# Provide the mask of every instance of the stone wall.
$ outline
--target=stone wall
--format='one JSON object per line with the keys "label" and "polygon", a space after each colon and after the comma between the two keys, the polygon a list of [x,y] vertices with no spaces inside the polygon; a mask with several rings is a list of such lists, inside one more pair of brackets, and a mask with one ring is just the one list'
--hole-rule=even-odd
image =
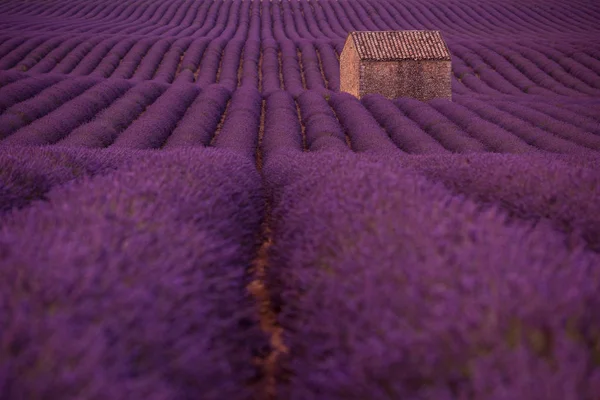
{"label": "stone wall", "polygon": [[349,36],[346,41],[344,48],[340,56],[340,91],[349,93],[356,97],[359,97],[360,79],[360,60],[352,38]]}
{"label": "stone wall", "polygon": [[388,98],[407,97],[412,97],[422,101],[426,101],[435,98],[446,98],[451,100],[451,62],[436,60],[404,60],[400,61],[361,61],[361,79],[357,98],[361,98],[367,93],[378,93]]}

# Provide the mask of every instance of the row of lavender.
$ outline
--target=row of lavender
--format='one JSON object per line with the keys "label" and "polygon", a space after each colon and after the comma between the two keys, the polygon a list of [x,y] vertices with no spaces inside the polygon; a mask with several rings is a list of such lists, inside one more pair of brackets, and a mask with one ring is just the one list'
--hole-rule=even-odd
{"label": "row of lavender", "polygon": [[[168,83],[182,80],[204,86],[213,83],[222,84],[230,90],[249,85],[266,92],[281,89],[287,90],[296,96],[303,90],[339,90],[339,55],[343,48],[343,42],[277,40],[273,38],[258,41],[258,26],[246,25],[245,29],[231,27],[225,36],[198,38],[142,38],[117,36],[73,37],[66,35],[37,35],[30,37],[8,37],[0,46],[0,69],[26,72],[30,74],[48,73],[123,79],[152,80]],[[577,44],[551,46],[547,44],[457,41],[450,44],[453,57],[453,91],[458,94],[557,94],[571,96],[598,95],[600,91],[598,75],[600,65],[598,49]]]}
{"label": "row of lavender", "polygon": [[[600,182],[598,153],[563,157],[544,153],[522,155],[476,154],[467,155],[401,156],[354,106],[359,103],[348,95],[332,98],[333,109],[346,102],[344,120],[352,137],[352,145],[361,155],[353,154],[342,144],[341,132],[330,136],[315,136],[293,121],[293,99],[282,91],[266,99],[267,114],[261,143],[263,174],[272,205],[272,244],[269,251],[268,279],[286,347],[276,376],[280,398],[303,400],[322,397],[330,399],[533,399],[594,399],[600,395],[598,292],[600,288]],[[488,132],[502,145],[527,151],[519,142]],[[371,96],[367,101],[383,110],[382,97]],[[302,143],[320,150],[302,153]],[[424,113],[426,121],[436,121],[436,115]],[[328,105],[315,105],[315,116]],[[404,100],[397,103],[400,108],[411,101]],[[314,124],[328,124],[326,117]]]}
{"label": "row of lavender", "polygon": [[[351,30],[441,29],[452,36],[470,38],[492,34],[499,37],[514,38],[517,30],[520,38],[537,38],[541,35],[561,37],[565,30],[585,36],[594,36],[589,30],[594,28],[600,13],[588,3],[583,2],[577,7],[566,6],[564,2],[545,2],[546,7],[504,5],[500,7],[493,3],[474,4],[470,2],[446,4],[442,3],[433,8],[419,1],[410,2],[410,7],[392,0],[343,0],[303,1],[299,0],[269,1],[241,1],[237,0],[211,1],[180,0],[169,2],[108,2],[100,3],[77,2],[41,8],[34,4],[18,2],[4,2],[0,12],[15,17],[0,20],[0,30],[18,30],[59,31],[73,33],[107,33],[112,34],[190,37],[197,38],[211,33],[216,34],[223,30],[226,21],[247,19],[250,8],[253,15],[262,15],[262,40],[267,40],[274,34],[277,40],[343,39]],[[61,16],[60,21],[52,21],[57,16]]]}
{"label": "row of lavender", "polygon": [[296,93],[305,89],[324,89],[339,90],[339,50],[326,43],[312,44],[306,41],[297,47],[289,41],[280,46],[274,41],[262,43],[255,40],[221,39],[164,39],[160,40],[112,37],[106,38],[99,37],[89,39],[60,37],[38,37],[30,39],[20,38],[7,39],[0,47],[0,69],[19,71],[33,75],[44,74],[97,77],[122,79],[151,80],[168,83],[175,81],[195,82],[199,87],[218,82],[231,90],[243,85],[248,85],[268,91],[277,90],[284,87]]}
{"label": "row of lavender", "polygon": [[[324,137],[305,137],[308,145],[322,144],[320,152],[302,153],[298,124],[280,132],[293,101],[282,91],[268,99],[264,107],[270,108],[261,142],[263,150],[263,182],[254,167],[253,141],[238,140],[230,129],[214,139],[218,149],[181,149],[160,152],[53,148],[0,148],[0,311],[1,398],[173,399],[177,398],[248,399],[259,389],[260,360],[268,354],[268,339],[260,332],[255,306],[246,288],[253,278],[248,272],[260,238],[266,187],[272,209],[272,244],[268,253],[268,279],[287,349],[281,357],[276,374],[279,399],[395,399],[399,398],[595,400],[600,394],[598,294],[600,287],[600,197],[599,156],[483,154],[397,157],[387,148],[356,155]],[[258,114],[238,112],[237,124],[250,123]],[[260,104],[260,96],[247,93],[243,104]],[[366,139],[359,145],[376,147]]]}
{"label": "row of lavender", "polygon": [[[284,88],[296,94],[298,90],[324,88],[334,90],[339,89],[338,66],[339,53],[348,30],[357,29],[390,29],[379,26],[350,26],[345,23],[337,40],[323,40],[328,36],[318,35],[308,38],[286,32],[294,25],[291,15],[297,16],[302,14],[282,6],[287,12],[281,14],[279,8],[268,2],[197,2],[206,6],[227,6],[226,12],[215,14],[211,20],[201,22],[197,35],[184,32],[182,37],[106,36],[99,35],[73,38],[71,33],[60,36],[54,28],[51,34],[37,35],[27,38],[6,32],[0,51],[0,69],[14,69],[36,73],[53,73],[123,78],[152,79],[169,82],[176,78],[198,82],[202,85],[217,82],[225,85],[232,90],[242,84],[260,85],[262,80],[273,82],[277,88]],[[598,50],[582,44],[587,42],[580,39],[580,49],[573,54],[572,43],[565,43],[561,51],[547,45],[535,44],[540,39],[539,34],[530,41],[536,46],[499,43],[468,42],[479,35],[454,36],[450,27],[437,24],[398,27],[394,29],[441,29],[449,38],[455,59],[454,65],[455,75],[454,90],[458,93],[522,93],[597,94]],[[521,17],[519,21],[520,41],[524,38],[522,31],[525,21]],[[551,37],[546,33],[540,38],[547,42]],[[327,20],[326,26],[336,26],[333,22]],[[561,39],[573,40],[572,31],[569,36]],[[278,72],[284,78],[277,82]],[[67,26],[73,26],[73,21],[67,21]]]}
{"label": "row of lavender", "polygon": [[0,152],[0,351],[0,399],[154,399],[250,399],[261,372],[257,363],[268,351],[268,338],[260,331],[254,298],[245,288],[252,282],[248,272],[260,242],[260,225],[265,211],[261,179],[252,162],[226,151],[209,149],[157,153],[124,151],[63,151],[14,148]]}
{"label": "row of lavender", "polygon": [[[593,400],[600,396],[599,314],[600,260],[597,253],[586,251],[581,232],[598,251],[600,242],[598,160],[528,155],[413,156],[402,161],[402,165],[350,154],[288,152],[267,159],[263,172],[273,197],[273,241],[269,255],[269,279],[288,351],[282,355],[278,379],[279,398],[289,399],[499,399]],[[508,216],[497,204],[512,212]],[[556,231],[559,225],[567,235]]]}
{"label": "row of lavender", "polygon": [[[282,125],[276,129],[283,136],[297,133],[288,127],[302,125],[304,132],[297,135],[312,138],[329,137],[344,144],[347,134],[353,151],[364,151],[362,140],[377,141],[380,147],[399,149],[408,153],[459,152],[481,152],[485,151],[519,153],[542,150],[559,153],[576,153],[600,150],[600,123],[597,100],[584,98],[560,104],[566,98],[554,97],[552,101],[517,97],[483,100],[459,96],[452,102],[437,100],[425,103],[409,99],[388,100],[378,95],[370,95],[359,101],[347,94],[315,91],[305,91],[295,99],[289,92],[275,91],[264,97],[254,88],[242,88],[232,93],[223,86],[210,84],[204,91],[195,85],[181,82],[170,85],[150,81],[136,84],[127,80],[103,80],[86,77],[74,79],[52,76],[34,78],[14,75],[0,91],[0,145],[39,145],[56,144],[94,148],[123,147],[144,149],[194,145],[207,146],[215,136],[231,128],[239,141],[257,141],[261,111],[269,118],[276,114]],[[236,114],[249,110],[258,118],[238,127]],[[285,105],[285,115],[268,106],[262,111],[262,101],[275,104],[270,98],[286,99],[278,107]],[[303,144],[306,149],[312,149],[313,139]],[[218,126],[223,119],[224,127]]]}

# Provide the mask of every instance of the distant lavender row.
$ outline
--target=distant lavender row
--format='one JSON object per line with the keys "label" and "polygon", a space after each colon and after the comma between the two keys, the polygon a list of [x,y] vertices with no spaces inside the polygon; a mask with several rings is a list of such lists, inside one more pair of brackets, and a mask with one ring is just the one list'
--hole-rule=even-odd
{"label": "distant lavender row", "polygon": [[[595,72],[584,65],[574,60],[569,63],[563,62],[565,55],[547,45],[517,46],[511,42],[481,44],[466,42],[452,43],[451,50],[456,57],[454,70],[455,76],[470,89],[477,91],[483,86],[485,92],[493,91],[506,94],[521,94],[525,93],[542,95],[557,94],[570,96],[583,94],[598,95],[599,83]],[[570,72],[566,72],[563,68],[569,68]]]}
{"label": "distant lavender row", "polygon": [[[414,154],[427,154],[445,152],[478,152],[527,153],[541,150],[559,153],[583,154],[600,150],[600,126],[593,113],[597,104],[593,99],[572,101],[565,107],[558,96],[539,101],[516,97],[510,99],[488,100],[456,95],[455,101],[435,100],[426,103],[406,98],[390,100],[378,95],[368,95],[360,101],[345,93],[331,94],[322,90],[297,91],[297,110],[286,114],[286,124],[302,123],[307,149],[314,150],[327,146],[339,147],[333,139],[322,139],[313,147],[313,142],[325,133],[344,140],[347,133],[352,150],[389,153],[399,150]],[[0,116],[0,145],[42,145],[58,143],[64,145],[92,147],[122,146],[143,149],[186,144],[209,145],[232,92],[224,85],[208,85],[205,90],[190,82],[179,81],[170,85],[156,81],[134,82],[122,79],[102,80],[85,76],[72,80],[50,75],[44,78],[25,78],[12,81],[0,90],[0,106],[5,110]],[[255,99],[252,113],[259,118],[261,109],[258,103],[281,91],[271,86],[269,95],[262,95],[250,84],[234,92],[245,98],[249,95]],[[235,104],[223,119],[227,127],[240,124]],[[250,152],[257,134],[245,130],[235,137],[247,139]],[[246,107],[242,99],[234,103]],[[258,119],[253,119],[249,123],[258,125]],[[579,103],[577,112],[571,110]]]}
{"label": "distant lavender row", "polygon": [[[0,397],[8,399],[42,398],[87,399],[110,399],[143,398],[160,400],[178,398],[249,399],[259,372],[252,358],[263,355],[269,345],[258,326],[254,301],[246,290],[250,278],[247,272],[258,244],[258,233],[263,213],[263,203],[260,178],[252,163],[223,150],[203,149],[199,151],[127,152],[137,160],[106,174],[55,187],[45,195],[45,200],[3,216],[0,231],[0,355],[1,361]],[[55,157],[65,166],[77,165],[81,160],[67,154],[38,153],[29,167],[42,169]],[[70,179],[64,167],[59,167],[45,177],[48,185]],[[19,177],[37,183],[37,190],[44,190],[44,181],[30,174]],[[113,153],[88,153],[106,162]]]}
{"label": "distant lavender row", "polygon": [[292,96],[289,93],[282,91],[272,93],[266,100],[265,109],[264,134],[263,133],[261,153],[262,151],[263,162],[268,162],[269,159],[280,152],[299,152],[303,151],[303,142],[301,126],[298,120],[296,104]]}
{"label": "distant lavender row", "polygon": [[136,119],[125,131],[120,134],[112,146],[140,149],[160,148],[171,134],[198,94],[199,92],[198,88],[190,85],[183,85],[173,84],[153,103],[145,109],[144,114]]}
{"label": "distant lavender row", "polygon": [[[41,116],[30,123],[15,131],[3,143],[7,145],[42,145],[56,143],[77,128],[89,121],[90,117],[97,114],[123,95],[132,85],[127,81],[122,80],[118,81],[103,81],[93,86],[78,96],[63,103],[62,97],[57,101],[61,106],[44,114],[40,111]],[[51,90],[56,88],[56,86],[39,94],[36,98],[51,99],[53,94]],[[34,100],[22,103],[23,106],[34,107]],[[10,108],[9,112],[19,113],[18,105]],[[60,83],[73,83],[70,79]],[[22,118],[34,119],[26,115]]]}
{"label": "distant lavender row", "polygon": [[226,109],[227,104],[231,96],[230,92],[221,86],[215,85],[211,85],[197,97],[171,134],[164,145],[165,148],[177,146],[196,146],[201,145],[208,146],[214,135],[217,127]]}
{"label": "distant lavender row", "polygon": [[347,151],[348,147],[345,141],[345,133],[343,128],[327,102],[320,94],[312,91],[308,91],[299,96],[297,100],[305,130],[306,144],[307,148],[311,151],[316,151],[330,149],[341,151]]}
{"label": "distant lavender row", "polygon": [[[564,31],[576,32],[573,39],[582,40],[588,35],[592,38],[597,27],[591,15],[600,15],[600,10],[584,12],[557,3],[553,11],[498,9],[491,5],[478,5],[470,8],[460,4],[437,4],[433,10],[416,1],[408,12],[389,0],[307,2],[299,0],[268,2],[227,0],[222,2],[188,2],[182,9],[196,10],[184,20],[191,25],[172,26],[161,24],[162,18],[175,18],[181,24],[184,17],[176,2],[166,5],[153,2],[129,11],[114,9],[104,17],[97,19],[107,5],[99,5],[89,17],[94,16],[93,22],[53,21],[34,23],[43,33],[11,38],[0,46],[0,69],[13,69],[38,73],[45,72],[170,82],[191,79],[203,86],[218,82],[233,90],[244,83],[259,87],[259,80],[274,83],[265,85],[265,94],[282,89],[288,90],[295,96],[302,90],[339,89],[338,56],[348,32],[355,30],[439,29],[443,32],[453,54],[453,88],[457,93],[598,96],[600,92],[598,50],[592,46],[574,49],[568,47],[569,36]],[[260,68],[261,62],[244,63],[244,58],[260,60],[264,55],[266,63]],[[88,15],[83,7],[78,18],[85,19]],[[24,30],[17,20],[13,31]],[[493,34],[493,41],[479,40]],[[516,30],[520,44],[514,43]],[[35,9],[21,11],[36,14]]]}
{"label": "distant lavender row", "polygon": [[[315,45],[307,40],[297,45],[287,39],[279,54],[277,45],[273,50],[284,61],[281,71],[277,60],[271,68],[268,64],[259,70],[258,63],[262,53],[268,53],[270,45],[266,41],[261,45],[258,36],[246,39],[232,31],[228,36],[215,38],[182,38],[176,41],[172,38],[159,39],[145,38],[139,40],[129,37],[119,38],[112,37],[103,39],[96,37],[84,42],[74,38],[66,39],[51,52],[41,50],[47,48],[42,39],[27,41],[40,46],[23,56],[18,47],[1,59],[6,60],[5,67],[33,73],[54,73],[145,80],[152,79],[168,83],[175,80],[194,81],[203,86],[212,83],[220,83],[233,90],[243,83],[239,76],[242,69],[247,82],[252,75],[261,76],[264,81],[275,78],[275,89],[280,89],[279,74],[283,74],[286,80],[280,84],[295,91],[299,90],[325,88],[327,82],[331,81],[331,88],[339,87],[337,75],[337,58],[328,56],[333,50],[330,45],[319,43]],[[242,56],[257,60],[254,64],[243,64]],[[16,67],[11,60],[21,57],[26,57]],[[316,51],[327,54],[318,57]],[[258,81],[254,79],[253,86],[258,87]],[[258,25],[254,30],[258,33]],[[190,70],[192,75],[185,71]]]}
{"label": "distant lavender row", "polygon": [[9,107],[0,116],[0,139],[4,139],[14,132],[35,120],[42,117],[55,110],[67,102],[80,95],[98,81],[94,79],[86,77],[86,78],[63,80],[45,89],[31,98],[17,103]]}
{"label": "distant lavender row", "polygon": [[88,122],[81,125],[66,136],[59,144],[71,146],[92,147],[106,147],[113,143],[118,136],[155,101],[166,89],[155,82],[145,82],[133,87],[111,104],[95,116]]}
{"label": "distant lavender row", "polygon": [[[595,345],[600,322],[596,310],[600,305],[597,294],[600,289],[600,259],[597,253],[583,251],[581,242],[570,242],[548,224],[533,224],[511,219],[496,207],[482,208],[476,203],[395,164],[369,161],[359,155],[288,154],[272,158],[262,169],[268,186],[273,190],[273,242],[269,254],[269,280],[288,352],[281,356],[281,373],[278,377],[278,395],[287,399],[325,398],[330,399],[456,399],[473,398],[526,400],[536,398],[552,400],[573,399],[591,400],[600,396],[600,372]],[[586,169],[564,169],[565,165],[534,163],[528,168],[530,156],[501,156],[515,161],[505,171],[500,160],[471,155],[429,165],[444,158],[415,158],[420,169],[433,169],[440,178],[444,174],[482,194],[497,186],[494,196],[538,216],[569,210],[567,218],[594,226],[599,224],[588,218],[599,210],[577,208],[584,204],[599,204],[593,189],[598,176]],[[548,182],[548,190],[541,190],[537,198],[530,200],[518,188],[535,184],[535,180]],[[554,200],[545,201],[550,194],[550,171],[561,177]],[[509,179],[487,174],[487,169],[497,166],[492,172],[514,171],[514,186]],[[473,160],[469,167],[459,168],[467,160]]]}
{"label": "distant lavender row", "polygon": [[[510,7],[496,7],[492,4],[467,5],[461,3],[437,4],[433,10],[421,1],[405,1],[411,7],[410,11],[395,2],[387,0],[345,0],[337,1],[325,0],[313,3],[300,0],[262,2],[254,1],[240,8],[241,1],[230,0],[219,2],[178,0],[167,3],[154,1],[143,4],[119,4],[107,2],[91,5],[58,3],[40,8],[25,4],[5,2],[0,11],[28,16],[29,27],[21,20],[16,20],[9,25],[14,29],[26,29],[77,34],[121,34],[172,37],[220,35],[228,21],[230,15],[248,17],[258,8],[262,8],[262,14],[272,16],[272,20],[262,20],[263,34],[279,40],[284,36],[293,40],[310,39],[341,39],[349,30],[374,30],[427,29],[434,25],[458,37],[469,37],[485,35],[491,31],[499,38],[514,38],[516,30],[523,39],[536,38],[543,34],[547,37],[559,37],[565,27],[585,33],[587,29],[594,28],[594,22],[600,12],[589,3],[580,3],[577,9],[556,1],[549,7],[542,10],[531,6],[514,9]],[[67,19],[55,20],[42,17],[59,14]],[[492,23],[499,21],[503,24]]]}
{"label": "distant lavender row", "polygon": [[213,145],[217,148],[229,150],[244,156],[248,159],[254,160],[257,148],[262,104],[262,100],[259,92],[253,88],[239,89],[233,94],[229,108],[221,130],[215,136]]}

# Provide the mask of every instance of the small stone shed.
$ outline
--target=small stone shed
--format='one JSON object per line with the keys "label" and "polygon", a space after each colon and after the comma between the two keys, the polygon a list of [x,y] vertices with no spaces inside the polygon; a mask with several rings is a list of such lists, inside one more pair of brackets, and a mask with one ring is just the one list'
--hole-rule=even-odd
{"label": "small stone shed", "polygon": [[445,98],[451,100],[451,57],[450,52],[439,31],[358,31],[349,33],[340,57],[340,90],[351,94],[360,99],[365,95],[371,93],[378,93],[388,98],[410,97],[425,101],[435,98]]}

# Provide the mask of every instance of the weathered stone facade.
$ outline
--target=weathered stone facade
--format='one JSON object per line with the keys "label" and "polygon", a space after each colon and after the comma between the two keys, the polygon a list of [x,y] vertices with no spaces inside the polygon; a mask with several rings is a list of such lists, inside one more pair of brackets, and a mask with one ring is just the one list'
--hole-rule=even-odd
{"label": "weathered stone facade", "polygon": [[358,98],[370,93],[378,93],[388,98],[411,97],[424,101],[436,98],[444,98],[451,99],[451,60],[449,51],[438,31],[388,31],[384,32],[351,32],[346,41],[340,60],[340,90],[351,94]]}
{"label": "weathered stone facade", "polygon": [[360,75],[359,69],[361,65],[359,56],[353,41],[347,41],[343,51],[340,55],[340,77],[345,76],[344,80],[340,79],[340,90],[351,94],[356,97],[360,97],[359,93]]}

